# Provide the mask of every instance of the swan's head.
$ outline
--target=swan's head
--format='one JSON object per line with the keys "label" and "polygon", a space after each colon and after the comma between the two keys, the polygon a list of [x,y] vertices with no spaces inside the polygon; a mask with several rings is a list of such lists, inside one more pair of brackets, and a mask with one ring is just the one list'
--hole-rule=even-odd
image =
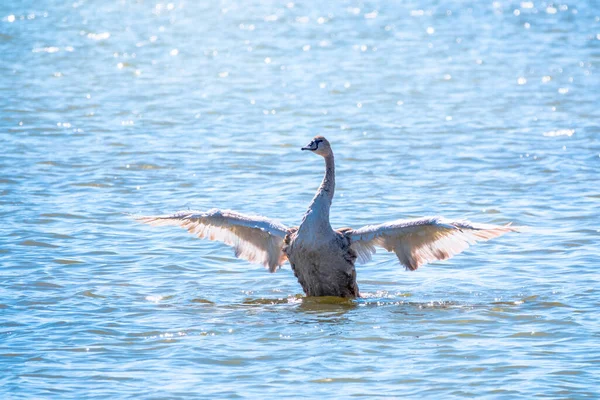
{"label": "swan's head", "polygon": [[301,148],[301,150],[306,150],[311,151],[315,153],[324,157],[328,156],[332,154],[332,150],[331,149],[330,144],[327,139],[322,136],[315,136],[311,142],[304,147]]}

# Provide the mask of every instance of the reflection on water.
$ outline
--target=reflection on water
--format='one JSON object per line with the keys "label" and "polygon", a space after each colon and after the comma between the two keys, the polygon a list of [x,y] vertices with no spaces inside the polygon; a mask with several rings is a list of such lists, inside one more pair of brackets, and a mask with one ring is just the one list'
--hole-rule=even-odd
{"label": "reflection on water", "polygon": [[[598,392],[598,242],[600,225],[598,175],[600,165],[599,92],[600,10],[595,2],[397,2],[373,1],[349,3],[237,1],[209,2],[3,2],[0,6],[0,349],[0,398],[163,398],[384,397],[595,398]],[[229,247],[198,240],[178,229],[153,230],[132,222],[130,215],[219,207],[271,217],[295,227],[322,178],[322,162],[297,150],[316,134],[325,134],[334,146],[338,172],[332,224],[355,227],[396,219],[432,215],[530,227],[522,232],[479,245],[454,258],[407,273],[392,255],[382,253],[356,271],[363,297],[354,301],[304,298],[289,266],[273,274],[234,258]]]}

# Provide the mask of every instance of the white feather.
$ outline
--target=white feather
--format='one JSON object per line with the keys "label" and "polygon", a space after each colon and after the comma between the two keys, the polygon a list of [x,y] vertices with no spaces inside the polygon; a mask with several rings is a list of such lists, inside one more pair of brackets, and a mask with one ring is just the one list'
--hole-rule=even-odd
{"label": "white feather", "polygon": [[259,216],[249,216],[228,210],[213,209],[207,212],[193,211],[181,211],[172,215],[162,216],[147,216],[137,217],[136,220],[155,226],[180,226],[199,237],[222,242],[234,248],[236,257],[242,258],[251,262],[263,265],[273,272],[286,261],[286,257],[282,250],[284,238],[288,232],[288,228],[278,222]]}
{"label": "white feather", "polygon": [[471,245],[479,241],[485,241],[502,235],[508,232],[518,230],[509,226],[500,226],[484,224],[476,224],[465,220],[453,221],[440,217],[426,217],[412,220],[398,220],[378,225],[369,225],[353,231],[349,234],[352,242],[351,246],[357,253],[359,263],[367,263],[375,252],[375,246],[381,247],[389,251],[395,252],[399,260],[407,269],[416,270],[419,266],[434,261],[447,259],[463,251]]}

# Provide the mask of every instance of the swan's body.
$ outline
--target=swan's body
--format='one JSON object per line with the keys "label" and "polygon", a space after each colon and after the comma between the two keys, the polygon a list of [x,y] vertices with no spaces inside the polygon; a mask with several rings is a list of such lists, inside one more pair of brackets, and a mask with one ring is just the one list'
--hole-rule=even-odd
{"label": "swan's body", "polygon": [[370,225],[356,230],[349,228],[334,230],[329,223],[329,212],[335,189],[335,170],[333,153],[328,140],[319,136],[301,150],[311,151],[325,157],[326,171],[323,181],[304,216],[299,228],[290,228],[264,217],[248,216],[226,210],[212,210],[208,212],[186,211],[167,216],[139,217],[140,221],[154,225],[179,225],[202,238],[221,241],[235,248],[235,256],[267,266],[274,273],[287,259],[307,296],[336,296],[350,298],[359,297],[359,292],[356,280],[355,261],[362,263],[369,262],[376,246],[396,253],[399,260],[407,269],[416,270],[419,266],[428,262],[450,258],[476,242],[490,239],[516,229],[510,227],[471,223],[465,220],[452,221],[439,217],[430,217],[408,220],[398,220],[378,225]]}

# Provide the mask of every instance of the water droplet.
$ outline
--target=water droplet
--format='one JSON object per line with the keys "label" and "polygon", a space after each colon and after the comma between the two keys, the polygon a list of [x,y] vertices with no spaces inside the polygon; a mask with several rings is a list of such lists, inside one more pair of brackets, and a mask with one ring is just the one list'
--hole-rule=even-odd
{"label": "water droplet", "polygon": [[559,94],[567,94],[569,91],[569,89],[567,88],[559,88],[558,91]]}
{"label": "water droplet", "polygon": [[170,55],[173,56],[177,56],[179,54],[179,50],[177,49],[173,49],[170,51]]}
{"label": "water droplet", "polygon": [[431,35],[435,33],[435,29],[432,27],[428,27],[426,30],[429,35]]}
{"label": "water droplet", "polygon": [[15,19],[15,15],[10,15],[7,17],[7,21],[10,23],[13,23],[14,22],[16,18]]}
{"label": "water droplet", "polygon": [[266,64],[270,64],[272,61],[270,57],[266,57],[264,60],[264,61]]}
{"label": "water droplet", "polygon": [[517,82],[519,85],[523,85],[527,83],[527,82],[526,78],[522,77],[519,77],[517,81]]}

